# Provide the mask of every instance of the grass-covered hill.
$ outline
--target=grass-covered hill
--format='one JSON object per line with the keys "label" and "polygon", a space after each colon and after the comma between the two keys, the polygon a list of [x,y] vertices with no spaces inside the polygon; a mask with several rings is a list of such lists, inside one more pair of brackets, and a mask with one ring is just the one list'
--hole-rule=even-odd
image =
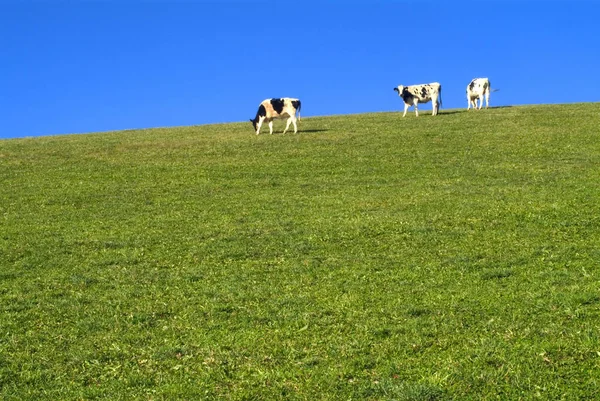
{"label": "grass-covered hill", "polygon": [[[0,141],[0,400],[369,400],[596,399],[600,392],[600,103],[496,108],[481,111],[443,110],[439,116],[390,113],[304,118],[298,134],[255,135],[249,122],[242,123],[22,139]],[[284,122],[274,124],[280,133]]]}

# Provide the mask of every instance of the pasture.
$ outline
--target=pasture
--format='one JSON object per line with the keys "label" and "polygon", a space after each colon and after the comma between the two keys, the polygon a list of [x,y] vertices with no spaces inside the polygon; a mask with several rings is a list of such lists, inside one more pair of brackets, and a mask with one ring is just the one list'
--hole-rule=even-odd
{"label": "pasture", "polygon": [[[596,399],[600,393],[600,103],[494,108],[480,111],[442,110],[436,118],[426,109],[417,117],[396,112],[304,118],[297,134],[281,135],[285,122],[275,121],[275,135],[255,135],[250,122],[6,140],[0,142],[0,399],[7,400],[384,400]],[[310,104],[303,102],[303,112],[310,113]]]}

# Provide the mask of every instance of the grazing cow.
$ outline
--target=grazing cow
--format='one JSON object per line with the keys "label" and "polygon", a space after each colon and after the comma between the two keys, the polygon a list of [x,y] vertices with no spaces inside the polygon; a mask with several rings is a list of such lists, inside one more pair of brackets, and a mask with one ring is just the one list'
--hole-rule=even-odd
{"label": "grazing cow", "polygon": [[265,119],[268,123],[271,135],[273,132],[273,119],[278,118],[284,118],[288,117],[286,127],[283,133],[285,133],[289,127],[290,123],[293,123],[294,127],[294,133],[297,133],[296,112],[298,113],[298,122],[300,118],[301,100],[291,98],[273,98],[271,99],[267,99],[260,103],[257,113],[254,119],[250,119],[258,136],[261,127]]}
{"label": "grazing cow", "polygon": [[[490,93],[496,91],[491,89],[490,82],[488,78],[474,78],[469,84],[466,89],[467,98],[468,102],[468,109],[469,111],[472,105],[474,109],[481,109],[483,102],[484,96],[486,101],[486,110],[489,106],[489,101]],[[479,100],[479,107],[477,104],[477,100]]]}
{"label": "grazing cow", "polygon": [[433,108],[432,115],[437,115],[442,102],[441,94],[442,88],[440,83],[435,83],[407,86],[400,85],[394,89],[402,99],[404,103],[404,111],[403,118],[406,114],[408,109],[411,105],[414,105],[416,115],[418,118],[418,103],[426,103],[432,100]]}

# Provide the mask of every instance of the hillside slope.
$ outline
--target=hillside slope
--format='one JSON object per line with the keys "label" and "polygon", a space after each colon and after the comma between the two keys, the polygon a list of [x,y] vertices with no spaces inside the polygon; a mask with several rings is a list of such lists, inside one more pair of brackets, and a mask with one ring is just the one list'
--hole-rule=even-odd
{"label": "hillside slope", "polygon": [[242,123],[8,140],[0,141],[0,396],[6,400],[75,399],[316,399],[431,400],[454,399],[590,399],[597,395],[600,343],[600,103],[496,108],[478,111],[442,110],[439,116],[389,113],[303,118],[297,134],[254,135],[250,123]]}

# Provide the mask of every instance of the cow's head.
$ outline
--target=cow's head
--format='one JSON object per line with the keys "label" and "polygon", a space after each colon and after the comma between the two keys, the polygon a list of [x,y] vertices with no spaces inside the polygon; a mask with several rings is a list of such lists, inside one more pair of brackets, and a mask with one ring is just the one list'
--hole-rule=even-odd
{"label": "cow's head", "polygon": [[257,127],[257,123],[258,119],[256,118],[254,119],[250,119],[250,121],[252,124],[255,131],[256,131]]}
{"label": "cow's head", "polygon": [[399,96],[400,95],[401,95],[404,88],[404,86],[403,85],[399,85],[399,86],[394,88],[393,90],[397,92]]}

